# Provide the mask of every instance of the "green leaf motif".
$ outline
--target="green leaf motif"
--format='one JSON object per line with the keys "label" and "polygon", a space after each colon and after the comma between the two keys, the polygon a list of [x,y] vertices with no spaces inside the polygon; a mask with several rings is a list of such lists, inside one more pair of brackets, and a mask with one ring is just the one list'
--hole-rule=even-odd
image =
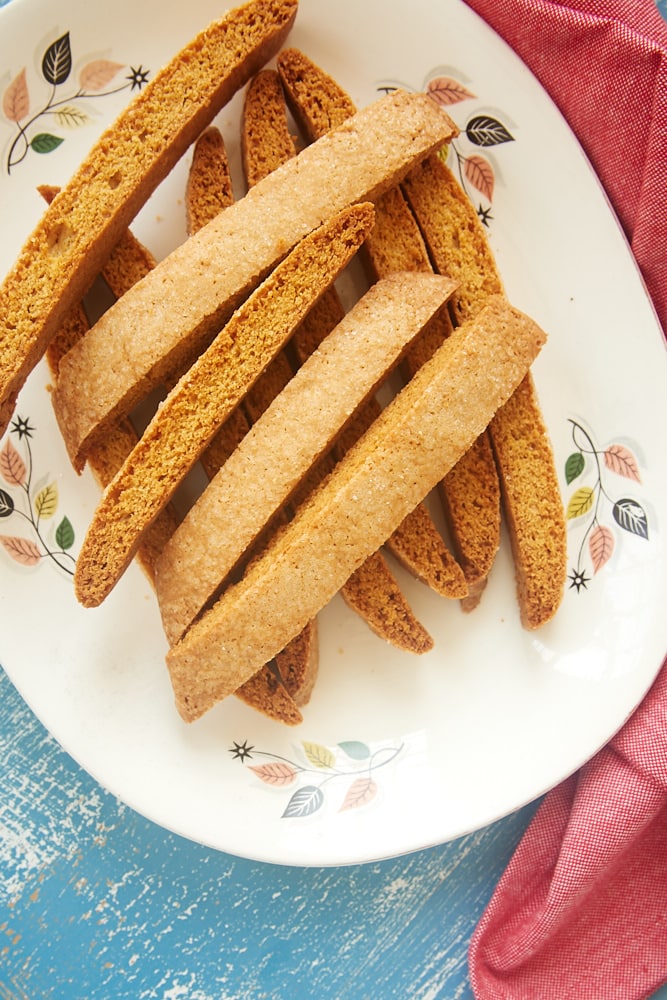
{"label": "green leaf motif", "polygon": [[580,452],[574,452],[567,459],[565,467],[566,482],[568,486],[583,473],[585,466],[585,460],[583,454]]}
{"label": "green leaf motif", "polygon": [[30,141],[30,146],[33,151],[40,154],[45,154],[54,151],[64,140],[60,137],[55,136],[49,133],[39,133]]}
{"label": "green leaf motif", "polygon": [[571,497],[567,507],[566,515],[568,520],[583,516],[592,508],[595,498],[595,491],[589,487],[580,487]]}
{"label": "green leaf motif", "polygon": [[43,488],[35,497],[34,502],[34,508],[38,518],[43,519],[47,519],[51,517],[55,514],[58,503],[58,492],[56,484],[52,483]]}
{"label": "green leaf motif", "polygon": [[75,535],[73,527],[69,520],[65,515],[60,522],[55,533],[56,542],[63,551],[66,551],[72,547],[75,539]]}
{"label": "green leaf motif", "polygon": [[331,750],[324,746],[319,744],[304,741],[302,745],[307,759],[314,766],[321,769],[330,769],[334,767],[335,761],[335,757]]}
{"label": "green leaf motif", "polygon": [[370,751],[367,745],[359,741],[345,741],[338,744],[341,749],[350,759],[359,761],[366,760],[370,757]]}

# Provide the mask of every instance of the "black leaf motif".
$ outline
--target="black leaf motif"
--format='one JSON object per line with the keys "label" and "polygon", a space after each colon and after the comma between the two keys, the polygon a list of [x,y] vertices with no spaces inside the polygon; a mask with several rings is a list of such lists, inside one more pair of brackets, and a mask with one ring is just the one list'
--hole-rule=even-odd
{"label": "black leaf motif", "polygon": [[477,146],[484,147],[491,147],[505,142],[514,141],[513,137],[502,123],[493,117],[486,115],[479,115],[470,119],[465,130],[468,139]]}
{"label": "black leaf motif", "polygon": [[46,80],[53,85],[59,85],[66,81],[71,71],[72,62],[69,31],[56,40],[47,48],[42,61],[42,72]]}
{"label": "black leaf motif", "polygon": [[14,502],[11,496],[7,491],[0,489],[0,517],[9,517],[12,513],[14,509]]}
{"label": "black leaf motif", "polygon": [[646,513],[640,505],[634,500],[630,498],[625,498],[616,502],[613,507],[613,516],[618,525],[625,530],[644,539],[648,540],[648,521]]}

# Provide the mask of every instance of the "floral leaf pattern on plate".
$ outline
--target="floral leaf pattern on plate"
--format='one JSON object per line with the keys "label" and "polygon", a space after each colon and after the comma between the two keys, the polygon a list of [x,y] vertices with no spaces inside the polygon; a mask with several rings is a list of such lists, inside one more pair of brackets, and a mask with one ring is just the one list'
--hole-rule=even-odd
{"label": "floral leaf pattern on plate", "polygon": [[426,91],[431,98],[442,107],[447,107],[468,99],[472,99],[476,97],[464,84],[454,78],[447,76],[438,76],[428,81]]}
{"label": "floral leaf pattern on plate", "polygon": [[[649,526],[646,511],[634,497],[612,498],[612,490],[605,477],[605,473],[641,484],[639,464],[634,452],[627,444],[615,443],[598,450],[591,434],[577,421],[571,419],[572,439],[576,450],[570,453],[565,463],[565,480],[568,487],[580,480],[590,468],[593,474],[593,482],[576,486],[566,503],[566,517],[569,522],[582,522],[583,536],[578,552],[576,563],[569,573],[570,587],[578,592],[587,587],[591,580],[586,571],[585,556],[587,553],[594,576],[609,563],[617,547],[618,538],[613,525],[642,540],[649,540]],[[611,508],[612,524],[604,522],[606,508]]]}
{"label": "floral leaf pattern on plate", "polygon": [[282,818],[303,819],[320,812],[330,799],[337,797],[337,812],[341,813],[365,807],[376,799],[380,788],[376,779],[377,771],[395,761],[403,750],[403,744],[371,747],[368,743],[356,740],[344,741],[332,746],[310,741],[302,741],[298,746],[295,757],[289,758],[259,749],[246,740],[241,743],[235,742],[229,751],[233,758],[244,764],[262,757],[262,763],[247,764],[247,769],[265,785],[277,790],[296,784],[282,813]]}
{"label": "floral leaf pattern on plate", "polygon": [[[26,567],[33,567],[45,560],[50,560],[71,577],[74,572],[74,558],[69,551],[74,544],[75,536],[73,525],[67,516],[60,517],[51,542],[44,527],[57,514],[60,500],[57,482],[53,480],[35,491],[33,487],[34,476],[32,451],[30,441],[35,429],[31,426],[29,418],[17,416],[0,448],[0,477],[8,488],[0,487],[0,518],[23,522],[29,531],[29,537],[13,534],[0,534],[0,545],[16,564]],[[12,437],[18,439],[18,445],[14,444]]]}
{"label": "floral leaf pattern on plate", "polygon": [[34,104],[25,66],[14,75],[2,96],[2,114],[7,122],[14,126],[16,133],[5,159],[5,168],[8,175],[32,152],[43,155],[53,152],[65,142],[65,136],[57,133],[87,126],[91,121],[91,116],[81,102],[143,87],[148,81],[148,72],[141,67],[131,69],[130,74],[114,86],[114,81],[125,67],[124,64],[102,58],[96,58],[85,63],[79,73],[78,84],[70,87],[67,93],[62,92],[70,83],[73,65],[70,33],[66,31],[50,43],[42,55],[40,63],[42,82],[48,86],[43,102]]}

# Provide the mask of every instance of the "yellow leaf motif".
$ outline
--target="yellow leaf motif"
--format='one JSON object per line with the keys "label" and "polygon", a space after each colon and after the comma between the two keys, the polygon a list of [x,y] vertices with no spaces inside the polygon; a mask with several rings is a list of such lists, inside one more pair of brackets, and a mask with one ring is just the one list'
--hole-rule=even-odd
{"label": "yellow leaf motif", "polygon": [[305,754],[309,762],[314,766],[323,769],[328,769],[333,768],[335,761],[335,756],[328,748],[319,744],[304,741],[303,746]]}
{"label": "yellow leaf motif", "polygon": [[89,115],[75,105],[62,105],[54,114],[55,119],[60,127],[67,128],[76,128],[87,124],[90,120]]}
{"label": "yellow leaf motif", "polygon": [[58,493],[56,483],[51,483],[42,489],[36,496],[34,500],[34,507],[38,518],[45,519],[52,517],[56,511],[58,503]]}
{"label": "yellow leaf motif", "polygon": [[587,513],[593,505],[595,494],[593,489],[589,487],[580,487],[571,497],[567,507],[567,519],[573,519],[581,516]]}

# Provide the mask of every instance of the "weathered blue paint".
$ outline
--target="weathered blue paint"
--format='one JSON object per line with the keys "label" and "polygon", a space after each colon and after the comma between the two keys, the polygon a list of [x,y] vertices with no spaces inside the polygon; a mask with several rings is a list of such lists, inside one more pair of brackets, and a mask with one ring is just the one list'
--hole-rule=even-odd
{"label": "weathered blue paint", "polygon": [[[106,793],[51,739],[7,679],[0,671],[0,997],[4,1000],[86,1000],[127,997],[137,1000],[258,1000],[307,996],[353,1000],[409,997],[418,1000],[471,1000],[466,955],[470,934],[536,806],[526,807],[501,822],[449,844],[384,862],[341,868],[306,869],[259,864],[206,849],[161,830]],[[667,988],[656,995],[667,1000]]]}

